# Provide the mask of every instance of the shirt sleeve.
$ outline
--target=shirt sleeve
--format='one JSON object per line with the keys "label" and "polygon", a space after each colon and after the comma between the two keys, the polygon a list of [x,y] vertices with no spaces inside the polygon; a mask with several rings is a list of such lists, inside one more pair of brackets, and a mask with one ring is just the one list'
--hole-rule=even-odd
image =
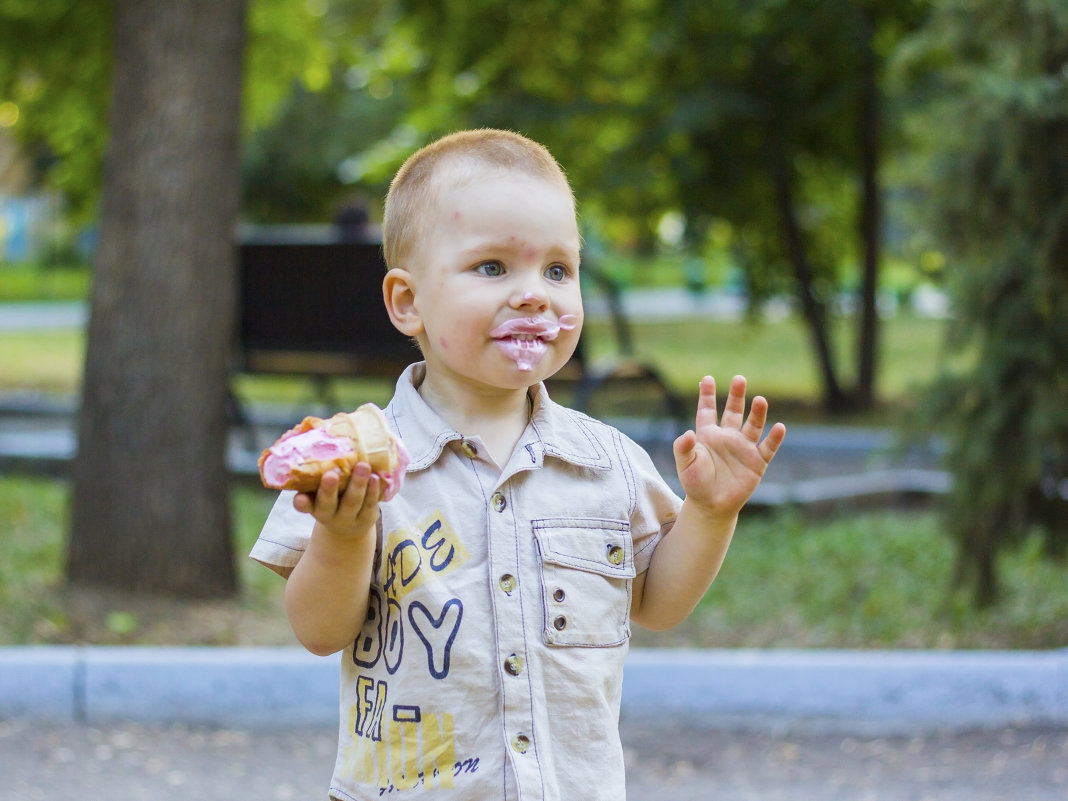
{"label": "shirt sleeve", "polygon": [[624,435],[620,434],[623,451],[629,463],[629,469],[634,481],[634,502],[630,520],[630,526],[633,543],[635,569],[638,574],[647,570],[657,545],[674,524],[682,504],[682,500],[662,477],[647,452],[639,445]]}
{"label": "shirt sleeve", "polygon": [[263,564],[285,578],[289,576],[306,549],[314,524],[314,519],[310,515],[299,512],[293,508],[294,491],[283,491],[279,495],[249,555],[253,559]]}

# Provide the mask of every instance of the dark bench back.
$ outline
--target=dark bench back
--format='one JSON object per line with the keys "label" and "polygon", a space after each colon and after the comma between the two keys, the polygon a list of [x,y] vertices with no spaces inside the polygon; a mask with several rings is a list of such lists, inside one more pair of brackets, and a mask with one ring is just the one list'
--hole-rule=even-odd
{"label": "dark bench back", "polygon": [[[422,358],[416,345],[393,327],[384,306],[380,288],[386,267],[379,242],[297,241],[246,241],[239,245],[238,370],[249,373],[272,373],[328,377],[357,376],[396,378],[406,366]],[[585,373],[585,353],[581,339],[574,355],[555,380],[578,380]]]}
{"label": "dark bench back", "polygon": [[[396,379],[407,365],[422,358],[416,345],[392,326],[381,297],[381,283],[386,269],[379,242],[310,241],[284,241],[276,237],[242,242],[238,247],[239,271],[237,365],[238,372],[286,374],[324,379],[351,376]],[[621,384],[648,383],[667,399],[670,413],[681,420],[681,403],[654,368],[630,358],[630,335],[616,296],[612,311],[618,343],[626,359],[606,369],[588,370],[582,338],[570,362],[550,380],[553,387],[575,387],[570,404],[584,411],[596,393],[609,394]]]}
{"label": "dark bench back", "polygon": [[239,355],[242,371],[256,373],[288,373],[314,375],[344,375],[397,376],[408,364],[421,358],[415,345],[393,327],[383,304],[380,285],[385,268],[379,243],[339,242],[267,243],[242,243],[239,248]]}

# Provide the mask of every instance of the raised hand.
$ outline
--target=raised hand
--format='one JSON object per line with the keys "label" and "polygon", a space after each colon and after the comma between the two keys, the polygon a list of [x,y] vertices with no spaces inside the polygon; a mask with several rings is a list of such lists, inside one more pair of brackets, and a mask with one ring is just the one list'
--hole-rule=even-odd
{"label": "raised hand", "polygon": [[701,380],[695,428],[682,434],[674,443],[674,453],[679,480],[688,500],[699,505],[706,514],[714,517],[733,518],[755,490],[785,437],[786,429],[782,423],[776,423],[762,440],[769,403],[761,396],[754,396],[748,418],[745,414],[746,379],[742,376],[733,377],[721,419],[717,411],[715,380],[710,375]]}

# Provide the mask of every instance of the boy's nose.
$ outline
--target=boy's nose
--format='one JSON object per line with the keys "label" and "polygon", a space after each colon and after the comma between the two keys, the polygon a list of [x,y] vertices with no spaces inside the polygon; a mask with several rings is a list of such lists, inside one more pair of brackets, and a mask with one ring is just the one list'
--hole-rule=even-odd
{"label": "boy's nose", "polygon": [[547,300],[544,295],[540,295],[532,292],[526,292],[520,298],[517,304],[517,308],[530,308],[540,310],[547,308]]}
{"label": "boy's nose", "polygon": [[548,306],[548,297],[546,292],[539,287],[524,286],[518,288],[513,295],[512,304],[514,308],[525,308],[539,310],[545,310]]}

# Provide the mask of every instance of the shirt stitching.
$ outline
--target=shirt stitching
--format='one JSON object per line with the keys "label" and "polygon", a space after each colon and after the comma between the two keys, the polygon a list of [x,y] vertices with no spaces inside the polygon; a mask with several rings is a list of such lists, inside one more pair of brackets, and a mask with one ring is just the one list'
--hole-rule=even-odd
{"label": "shirt stitching", "polygon": [[[534,704],[535,692],[534,692],[532,671],[528,668],[525,675],[526,680],[533,747],[533,756],[536,766],[538,783],[541,788],[540,797],[545,798],[545,777],[540,758],[540,741],[543,734],[537,724]],[[521,633],[524,653],[529,655],[531,651],[528,637],[529,633],[526,621],[524,582],[520,582],[520,605]],[[520,517],[513,512],[513,527],[514,551],[517,561],[516,568],[518,573],[519,569],[520,529]],[[512,494],[509,489],[508,496],[510,507],[512,502]],[[528,664],[533,662],[528,655]],[[534,548],[534,542],[530,542],[530,547]]]}

